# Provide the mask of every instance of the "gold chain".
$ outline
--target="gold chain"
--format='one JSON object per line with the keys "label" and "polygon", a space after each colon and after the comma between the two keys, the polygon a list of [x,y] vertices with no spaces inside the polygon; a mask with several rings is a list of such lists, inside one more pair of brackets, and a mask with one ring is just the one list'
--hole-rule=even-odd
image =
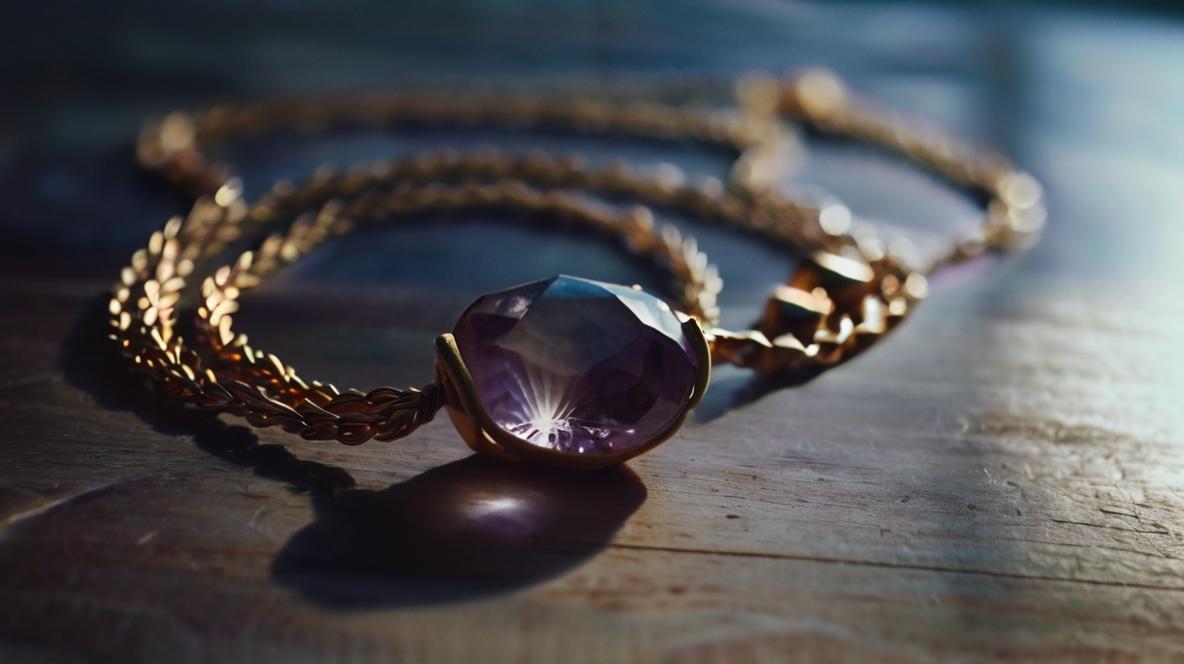
{"label": "gold chain", "polygon": [[[992,152],[972,149],[943,133],[857,100],[828,73],[809,72],[783,81],[763,76],[746,77],[737,86],[738,107],[726,112],[644,103],[612,103],[544,97],[429,96],[357,99],[333,104],[275,103],[174,115],[146,125],[137,148],[140,163],[201,197],[186,218],[171,219],[125,267],[110,304],[112,336],[132,362],[172,396],[207,408],[245,416],[254,426],[279,426],[310,439],[356,443],[400,438],[431,418],[442,404],[444,391],[433,383],[420,390],[383,387],[364,393],[304,379],[276,356],[257,349],[232,328],[240,294],[258,284],[261,278],[356,225],[423,212],[469,208],[503,208],[570,220],[622,239],[630,250],[661,265],[671,274],[682,309],[705,326],[713,358],[772,375],[816,372],[853,356],[891,328],[926,291],[926,273],[991,249],[1021,246],[1033,238],[1043,220],[1038,184]],[[620,163],[597,169],[576,158],[533,153],[522,158],[493,151],[425,153],[395,162],[352,167],[340,173],[323,168],[299,187],[282,181],[252,204],[242,200],[241,183],[226,166],[211,164],[200,149],[213,142],[282,126],[318,131],[344,124],[383,128],[410,122],[564,128],[672,140],[693,140],[734,150],[737,155],[727,185],[709,177],[689,186],[677,168],[643,175]],[[956,183],[979,191],[989,199],[983,224],[938,261],[921,271],[887,250],[872,232],[850,223],[850,213],[836,202],[821,206],[796,200],[776,191],[778,158],[791,142],[781,118],[894,150]],[[647,206],[619,207],[591,202],[578,191],[599,193],[685,211],[760,235],[807,255],[787,284],[777,287],[755,329],[733,333],[716,327],[721,280],[693,240],[670,225],[656,226]],[[185,344],[177,330],[177,313],[188,281],[234,243],[266,234],[258,248],[203,277],[193,345]],[[286,229],[267,233],[271,225],[294,218]]]}

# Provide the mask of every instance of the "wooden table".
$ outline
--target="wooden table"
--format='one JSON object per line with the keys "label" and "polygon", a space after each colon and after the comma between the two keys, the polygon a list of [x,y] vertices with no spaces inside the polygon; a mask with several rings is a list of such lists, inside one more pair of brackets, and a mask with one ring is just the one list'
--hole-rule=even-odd
{"label": "wooden table", "polygon": [[[1024,257],[946,280],[900,331],[855,361],[797,388],[754,391],[739,372],[721,372],[701,409],[677,438],[625,468],[598,474],[547,474],[471,457],[443,417],[404,442],[349,447],[313,443],[175,409],[127,376],[102,339],[103,292],[126,255],[180,203],[132,171],[127,147],[143,114],[236,93],[315,86],[350,58],[310,63],[311,81],[295,81],[289,60],[248,59],[242,69],[225,68],[245,53],[305,53],[280,37],[324,20],[325,43],[341,43],[344,20],[314,14],[234,14],[228,54],[170,61],[175,81],[132,46],[151,44],[178,57],[187,50],[153,41],[174,23],[158,18],[127,28],[119,43],[91,34],[85,13],[59,30],[73,41],[48,71],[17,78],[16,127],[2,159],[5,246],[0,289],[0,660],[297,661],[318,659],[424,661],[948,660],[952,659],[1167,660],[1184,658],[1184,295],[1184,78],[1184,28],[1169,22],[1038,10],[995,15],[923,7],[739,10],[714,23],[721,8],[704,3],[660,33],[706,45],[672,47],[684,66],[774,66],[811,57],[831,62],[868,89],[1001,143],[1047,183],[1051,221],[1043,243]],[[636,265],[575,235],[543,234],[492,217],[470,217],[345,239],[249,298],[243,328],[309,374],[352,385],[417,384],[430,377],[433,338],[477,292],[562,270],[624,282],[638,276]],[[857,211],[890,219],[966,217],[970,206],[926,179],[860,153],[823,147],[803,175],[850,197]],[[609,25],[575,46],[541,34],[539,48],[562,66],[659,66],[660,56],[640,53],[666,15],[623,7],[589,12]],[[745,239],[688,222],[723,268],[732,323],[750,318],[786,259]],[[345,81],[385,82],[375,63],[430,62],[440,44],[392,46],[373,28],[362,30],[370,68]],[[244,158],[247,181],[258,185],[324,155],[260,146]],[[491,35],[466,55],[521,53],[515,18],[490,9]],[[827,39],[901,33],[845,51]],[[430,10],[415,11],[395,37],[432,25]],[[124,54],[89,59],[93,43],[128,45]],[[795,55],[773,48],[778,29],[802,48]],[[681,146],[674,158],[697,164],[711,161]],[[404,150],[440,136],[381,146]],[[344,153],[379,149],[353,140]],[[539,9],[541,23],[564,19]]]}

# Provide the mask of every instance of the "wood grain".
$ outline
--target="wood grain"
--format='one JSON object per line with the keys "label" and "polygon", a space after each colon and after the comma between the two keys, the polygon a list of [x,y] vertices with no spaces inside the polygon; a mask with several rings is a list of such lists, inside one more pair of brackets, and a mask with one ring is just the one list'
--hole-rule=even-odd
{"label": "wood grain", "polygon": [[[760,389],[738,371],[720,371],[701,408],[676,438],[625,468],[590,475],[541,472],[472,458],[444,418],[397,444],[314,444],[177,409],[128,376],[101,338],[103,294],[121,259],[170,202],[126,173],[106,174],[128,194],[99,233],[115,249],[92,248],[68,204],[4,221],[20,240],[3,249],[0,289],[0,661],[651,661],[1184,660],[1184,437],[1179,426],[1184,383],[1184,267],[1180,160],[1156,145],[1180,145],[1184,124],[1168,107],[1147,102],[1142,125],[1164,132],[1154,140],[1108,115],[1118,83],[1084,75],[1074,59],[1086,50],[1124,61],[1129,36],[1100,23],[1035,16],[1047,39],[1019,36],[1027,61],[1007,69],[1036,78],[978,77],[972,67],[931,88],[906,77],[855,67],[856,78],[898,100],[919,87],[956,122],[981,92],[987,131],[1046,181],[1052,218],[1044,243],[1025,256],[947,276],[903,328],[850,364],[793,389]],[[646,277],[613,250],[478,219],[350,237],[246,298],[243,329],[307,373],[348,385],[419,384],[431,373],[433,338],[477,292],[561,270],[621,281]],[[921,176],[882,175],[897,169],[864,154],[818,149],[802,178],[829,184],[862,212],[893,221],[966,216],[967,204]],[[693,225],[725,276],[725,323],[743,323],[759,308],[767,283],[786,274],[786,258],[737,236]],[[1184,58],[1179,41],[1161,40],[1164,29],[1133,22],[1156,47],[1131,58]],[[65,250],[52,252],[38,220],[53,213]],[[1122,89],[1128,99],[1157,100],[1150,78]],[[258,180],[275,174],[264,149],[253,164]],[[990,31],[958,12],[963,37]],[[120,117],[139,119],[140,109],[129,103]],[[1092,128],[1123,128],[1125,140]]]}

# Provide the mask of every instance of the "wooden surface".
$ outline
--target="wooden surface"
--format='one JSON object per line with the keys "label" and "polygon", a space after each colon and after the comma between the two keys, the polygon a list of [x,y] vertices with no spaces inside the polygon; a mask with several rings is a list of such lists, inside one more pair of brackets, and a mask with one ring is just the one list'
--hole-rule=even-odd
{"label": "wooden surface", "polygon": [[[991,13],[909,6],[725,10],[696,3],[678,18],[616,4],[578,16],[542,9],[531,24],[574,24],[572,42],[521,28],[513,11],[467,9],[445,29],[469,46],[456,56],[445,38],[388,45],[377,28],[359,28],[358,53],[315,50],[301,24],[332,45],[349,32],[331,11],[261,13],[215,7],[234,22],[226,54],[207,62],[161,37],[194,17],[145,18],[132,11],[118,43],[90,34],[85,14],[60,29],[69,40],[42,71],[13,74],[19,98],[3,156],[4,233],[0,324],[0,661],[651,661],[1184,660],[1184,298],[1184,79],[1184,28],[1170,16],[1116,16],[1044,10]],[[437,63],[448,73],[504,69],[781,66],[791,61],[827,61],[873,91],[1003,145],[1047,183],[1052,218],[1044,242],[1027,256],[946,278],[908,324],[864,356],[801,387],[754,390],[739,372],[723,372],[682,434],[626,468],[592,475],[543,473],[472,458],[443,417],[404,442],[355,447],[313,443],[176,410],[127,377],[101,340],[102,294],[122,259],[180,203],[131,170],[128,145],[142,114],[237,93],[389,82],[381,65]],[[560,271],[622,281],[644,277],[630,261],[580,238],[468,217],[354,237],[325,250],[246,301],[245,330],[307,373],[349,385],[418,384],[431,375],[431,339],[480,291]],[[845,194],[862,213],[901,223],[968,217],[970,206],[932,181],[863,153],[819,147],[802,177]],[[770,282],[784,276],[786,257],[689,221],[723,270],[730,323],[751,318]],[[292,149],[253,145],[238,155],[253,186],[341,151],[407,150],[439,136]],[[683,146],[668,158],[648,146],[635,159],[670,158],[711,170],[721,165]],[[390,24],[397,37],[436,25],[430,11]],[[553,62],[532,67],[522,39],[527,32]],[[127,47],[92,60],[94,43]],[[30,34],[44,18],[29,11]],[[798,50],[776,49],[781,34]]]}

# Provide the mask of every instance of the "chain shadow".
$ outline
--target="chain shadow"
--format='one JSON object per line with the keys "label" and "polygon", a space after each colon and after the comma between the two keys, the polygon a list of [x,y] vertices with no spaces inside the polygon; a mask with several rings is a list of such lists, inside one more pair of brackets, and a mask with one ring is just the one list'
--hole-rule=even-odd
{"label": "chain shadow", "polygon": [[713,375],[711,384],[697,408],[691,413],[692,421],[699,424],[706,424],[718,419],[731,412],[753,403],[773,393],[801,386],[816,378],[822,371],[816,371],[780,376],[758,376],[754,377],[725,369]]}
{"label": "chain shadow", "polygon": [[62,344],[57,363],[67,383],[87,393],[103,408],[132,413],[158,433],[170,436],[189,436],[199,448],[217,457],[251,469],[259,476],[287,483],[290,490],[300,493],[320,493],[344,490],[354,486],[355,480],[344,469],[297,457],[281,444],[261,444],[251,428],[226,424],[211,413],[189,408],[156,392],[146,377],[129,370],[128,365],[101,331],[108,329],[106,308],[109,295],[103,292],[89,302],[71,328]]}
{"label": "chain shadow", "polygon": [[491,460],[475,455],[431,470],[382,490],[361,489],[345,469],[300,458],[280,444],[263,444],[249,427],[227,425],[210,414],[187,409],[150,389],[142,378],[131,373],[108,341],[94,331],[106,329],[106,294],[89,303],[62,344],[58,362],[68,383],[90,394],[104,408],[131,412],[162,435],[190,435],[198,447],[215,456],[253,470],[257,475],[286,483],[291,491],[310,495],[317,519],[294,535],[276,555],[271,567],[271,578],[324,606],[341,609],[434,604],[472,599],[516,590],[560,575],[587,561],[602,549],[647,497],[646,489],[636,474],[624,466],[597,472],[555,471]]}

